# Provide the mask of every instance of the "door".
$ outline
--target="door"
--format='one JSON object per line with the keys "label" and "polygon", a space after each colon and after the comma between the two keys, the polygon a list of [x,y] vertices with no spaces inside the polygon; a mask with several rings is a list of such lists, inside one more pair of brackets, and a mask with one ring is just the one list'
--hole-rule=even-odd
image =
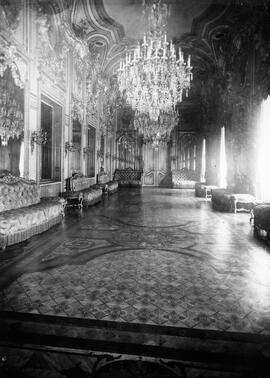
{"label": "door", "polygon": [[144,165],[143,174],[143,186],[157,187],[162,186],[170,186],[166,184],[166,179],[169,173],[168,166],[168,145],[164,144],[160,145],[158,149],[153,148],[151,144],[143,144],[143,161]]}

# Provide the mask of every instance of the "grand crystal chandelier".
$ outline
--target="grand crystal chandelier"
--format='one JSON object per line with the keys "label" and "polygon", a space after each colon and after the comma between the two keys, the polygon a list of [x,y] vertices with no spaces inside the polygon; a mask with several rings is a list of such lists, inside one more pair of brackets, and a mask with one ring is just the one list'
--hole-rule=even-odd
{"label": "grand crystal chandelier", "polygon": [[187,97],[192,77],[192,68],[190,64],[190,56],[185,60],[184,55],[180,47],[177,53],[174,44],[167,41],[166,27],[169,14],[169,6],[162,0],[152,0],[150,3],[143,0],[143,15],[148,27],[143,39],[143,43],[139,42],[137,47],[134,51],[127,53],[125,58],[120,63],[120,68],[118,72],[118,81],[120,89],[125,96],[127,101],[137,113],[147,114],[152,121],[157,122],[160,116],[165,113],[169,114],[173,112],[177,103],[181,102],[183,97],[184,92]]}

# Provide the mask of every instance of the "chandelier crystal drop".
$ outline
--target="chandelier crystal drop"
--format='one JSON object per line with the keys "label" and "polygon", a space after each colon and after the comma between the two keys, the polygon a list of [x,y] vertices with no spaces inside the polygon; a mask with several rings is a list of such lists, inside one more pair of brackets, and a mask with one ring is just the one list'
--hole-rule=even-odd
{"label": "chandelier crystal drop", "polygon": [[169,6],[162,0],[157,0],[151,4],[147,4],[143,1],[144,17],[147,21],[147,31],[143,39],[143,43],[139,42],[135,50],[127,53],[125,58],[120,63],[120,67],[118,71],[118,81],[120,89],[126,98],[127,103],[131,105],[133,109],[140,113],[148,114],[151,120],[157,122],[161,113],[169,113],[174,110],[177,103],[182,102],[183,94],[187,96],[192,78],[192,68],[190,62],[190,56],[185,60],[184,55],[180,47],[177,52],[173,43],[167,41],[166,29],[167,21],[169,14]]}

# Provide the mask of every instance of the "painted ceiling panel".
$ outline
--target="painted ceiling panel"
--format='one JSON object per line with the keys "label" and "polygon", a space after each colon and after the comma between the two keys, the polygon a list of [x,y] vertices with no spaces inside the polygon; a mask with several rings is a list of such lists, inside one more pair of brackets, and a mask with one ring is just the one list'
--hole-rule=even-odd
{"label": "painted ceiling panel", "polygon": [[[144,27],[142,19],[142,0],[103,0],[104,6],[109,15],[123,26],[127,37],[133,39],[141,39],[144,32]],[[193,19],[201,15],[213,1],[211,0],[167,0],[167,4],[171,4],[171,14],[168,27],[168,35],[169,39],[178,38],[185,33],[190,32]]]}

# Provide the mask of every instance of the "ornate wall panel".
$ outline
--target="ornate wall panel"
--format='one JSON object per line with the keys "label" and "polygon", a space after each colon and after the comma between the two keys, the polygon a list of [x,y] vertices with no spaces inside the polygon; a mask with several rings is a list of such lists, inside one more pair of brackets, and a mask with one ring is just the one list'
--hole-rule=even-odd
{"label": "ornate wall panel", "polygon": [[145,170],[143,176],[143,185],[146,186],[156,186],[155,183],[155,171],[153,170]]}

